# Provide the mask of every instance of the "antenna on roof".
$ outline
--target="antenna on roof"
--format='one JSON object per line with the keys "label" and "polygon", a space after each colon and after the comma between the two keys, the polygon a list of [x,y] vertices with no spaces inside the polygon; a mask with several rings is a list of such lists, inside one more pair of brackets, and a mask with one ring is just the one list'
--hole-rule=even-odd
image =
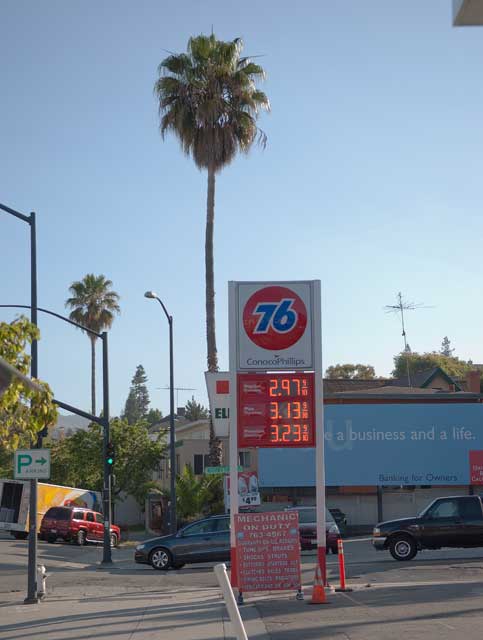
{"label": "antenna on roof", "polygon": [[[178,387],[174,387],[174,389],[176,392],[176,409],[179,405],[178,404],[178,394],[181,389],[183,391],[188,390],[196,390],[196,388],[190,388]],[[166,387],[159,387],[155,389],[162,390],[170,390],[170,387],[168,386],[164,386]]]}
{"label": "antenna on roof", "polygon": [[397,305],[387,305],[384,307],[387,313],[400,314],[402,331],[402,335],[404,340],[404,352],[406,355],[407,375],[408,379],[408,385],[411,389],[411,380],[409,366],[409,354],[411,353],[411,349],[407,341],[404,319],[404,311],[415,310],[421,308],[431,308],[419,303],[407,302],[403,300],[402,294],[400,291],[397,295]]}

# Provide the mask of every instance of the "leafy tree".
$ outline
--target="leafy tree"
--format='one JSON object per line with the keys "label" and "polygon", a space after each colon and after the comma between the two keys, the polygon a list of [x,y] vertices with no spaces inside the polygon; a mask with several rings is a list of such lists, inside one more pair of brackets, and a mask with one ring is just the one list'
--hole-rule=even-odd
{"label": "leafy tree", "polygon": [[149,426],[152,426],[160,422],[163,416],[161,410],[157,409],[150,409],[146,415],[145,418]]}
{"label": "leafy tree", "polygon": [[[49,387],[46,383],[37,380],[42,387],[43,391],[35,391],[25,387],[20,381],[14,378],[9,386],[0,397],[0,451],[3,457],[2,467],[9,452],[22,446],[29,447],[31,442],[36,441],[38,433],[47,427],[55,423],[57,419],[57,409],[52,400],[53,395]],[[26,345],[39,338],[40,334],[37,328],[24,317],[20,317],[11,323],[0,322],[0,356],[20,371],[23,375],[28,375],[30,363],[30,357],[25,351]]]}
{"label": "leafy tree", "polygon": [[220,513],[223,511],[223,476],[218,475],[208,476],[204,476],[200,479],[196,478],[190,465],[186,465],[181,474],[177,477],[176,486],[177,512],[180,521],[185,521],[193,518]]}
{"label": "leafy tree", "polygon": [[409,374],[412,375],[438,367],[444,370],[447,375],[458,378],[465,376],[467,371],[472,368],[469,363],[452,356],[446,356],[440,353],[434,352],[428,352],[421,354],[416,352],[408,353],[402,352],[394,357],[394,369],[391,374],[396,378],[406,378],[409,370]]}
{"label": "leafy tree", "polygon": [[194,396],[192,396],[191,400],[188,401],[185,406],[185,416],[187,420],[194,421],[203,419],[207,419],[209,417],[209,413],[208,409],[199,403],[196,402]]}
{"label": "leafy tree", "polygon": [[452,355],[455,349],[451,347],[451,342],[447,336],[445,336],[442,341],[440,351],[439,353],[447,357],[452,357]]}
{"label": "leafy tree", "polygon": [[208,189],[205,246],[205,272],[207,359],[208,371],[218,371],[215,325],[213,235],[214,227],[215,175],[231,162],[240,151],[247,152],[257,138],[264,146],[267,137],[257,128],[257,119],[260,109],[269,109],[269,101],[266,95],[256,88],[256,81],[265,78],[263,68],[242,55],[243,41],[239,38],[227,42],[219,40],[213,34],[209,36],[200,35],[189,39],[186,53],[170,55],[161,62],[158,69],[159,77],[155,85],[155,92],[159,105],[161,136],[171,131],[179,140],[183,151],[192,157],[198,169],[207,169]]}
{"label": "leafy tree", "polygon": [[355,364],[337,364],[337,365],[328,367],[325,373],[325,377],[331,379],[375,379],[375,370],[373,366],[369,365]]}
{"label": "leafy tree", "polygon": [[[111,422],[111,439],[114,444],[115,454],[113,495],[118,499],[122,492],[132,495],[143,505],[147,489],[151,481],[152,472],[157,466],[166,448],[161,439],[152,441],[144,423],[130,424],[120,418],[114,418]],[[93,490],[102,490],[103,464],[102,448],[103,436],[101,426],[91,422],[87,430],[79,430],[71,436],[52,445],[52,482],[56,483],[82,487]]]}
{"label": "leafy tree", "polygon": [[[76,281],[72,283],[69,289],[71,297],[66,300],[65,306],[73,310],[69,315],[70,319],[97,333],[101,333],[112,326],[115,314],[121,313],[118,303],[120,297],[115,291],[111,290],[112,282],[102,275],[87,274],[82,281]],[[91,342],[91,398],[92,414],[96,416],[96,385],[95,348],[97,337],[91,334],[87,334]]]}
{"label": "leafy tree", "polygon": [[135,373],[132,379],[131,385],[128,397],[126,401],[124,412],[122,416],[129,424],[134,424],[146,418],[148,411],[150,402],[148,390],[146,385],[147,377],[144,369],[142,365],[138,365]]}

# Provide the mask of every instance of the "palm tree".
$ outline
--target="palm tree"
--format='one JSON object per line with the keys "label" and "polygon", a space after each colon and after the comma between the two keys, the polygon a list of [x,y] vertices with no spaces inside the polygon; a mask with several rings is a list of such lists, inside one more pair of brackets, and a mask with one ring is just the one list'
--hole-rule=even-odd
{"label": "palm tree", "polygon": [[[69,318],[91,330],[100,333],[111,327],[114,320],[114,313],[120,313],[118,302],[120,297],[116,292],[111,290],[112,282],[102,275],[87,274],[82,280],[73,282],[68,289],[72,297],[68,298],[65,303],[66,307],[72,309]],[[91,344],[91,381],[92,415],[96,415],[96,390],[95,379],[96,375],[95,360],[95,350],[96,336],[88,334]]]}
{"label": "palm tree", "polygon": [[215,186],[215,175],[233,160],[239,151],[248,152],[255,139],[265,146],[267,137],[257,126],[256,122],[260,109],[269,110],[269,101],[266,94],[256,89],[256,81],[265,77],[263,69],[246,57],[241,57],[243,44],[240,38],[228,42],[220,41],[213,35],[209,36],[200,35],[189,39],[186,54],[170,55],[161,62],[158,69],[159,76],[154,89],[159,105],[160,129],[163,139],[167,132],[173,132],[179,140],[183,151],[193,158],[198,168],[207,170],[208,178],[207,209],[205,241],[205,267],[207,364],[209,372],[218,371],[218,362],[215,329],[215,308],[213,243]]}

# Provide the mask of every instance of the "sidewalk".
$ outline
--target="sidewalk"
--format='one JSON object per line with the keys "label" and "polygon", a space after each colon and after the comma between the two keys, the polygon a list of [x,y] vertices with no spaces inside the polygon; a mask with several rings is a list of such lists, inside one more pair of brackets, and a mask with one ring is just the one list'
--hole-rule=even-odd
{"label": "sidewalk", "polygon": [[[26,605],[22,603],[24,593],[0,594],[0,640],[19,638],[26,640],[82,640],[86,639],[121,640],[233,640],[233,636],[224,603],[218,589],[185,589],[138,591],[98,587],[82,587],[74,586],[70,589],[54,590],[43,602],[36,605]],[[249,640],[268,640],[263,623],[259,620],[257,608],[249,605],[242,610]]]}

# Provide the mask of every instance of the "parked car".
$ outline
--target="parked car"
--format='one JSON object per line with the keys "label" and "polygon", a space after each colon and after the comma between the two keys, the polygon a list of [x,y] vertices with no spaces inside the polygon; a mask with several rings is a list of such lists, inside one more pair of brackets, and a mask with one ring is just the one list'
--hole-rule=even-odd
{"label": "parked car", "polygon": [[443,547],[463,548],[476,547],[483,547],[483,505],[481,496],[438,497],[417,516],[412,518],[404,518],[380,523],[373,529],[373,545],[378,550],[388,550],[397,561],[408,561],[415,557],[418,551],[424,549],[439,549]]}
{"label": "parked car", "polygon": [[[287,508],[288,511],[296,510],[299,515],[299,526],[301,546],[302,550],[310,550],[316,548],[317,544],[316,517],[316,506],[297,506]],[[330,512],[326,508],[326,549],[332,551],[332,553],[337,554],[338,550],[337,542],[340,537],[340,531]]]}
{"label": "parked car", "polygon": [[[42,520],[40,528],[40,537],[48,542],[53,543],[59,538],[69,542],[75,542],[81,546],[89,542],[102,543],[104,539],[104,518],[102,514],[88,509],[73,507],[51,507],[45,514]],[[110,536],[111,546],[115,547],[119,544],[121,537],[119,527],[111,523],[110,532]]]}
{"label": "parked car", "polygon": [[154,538],[146,541],[136,547],[134,558],[137,563],[150,564],[154,569],[165,570],[171,567],[177,569],[181,568],[187,563],[197,563],[215,561],[230,561],[230,515],[219,515],[205,518],[192,523],[180,529],[177,533]]}

